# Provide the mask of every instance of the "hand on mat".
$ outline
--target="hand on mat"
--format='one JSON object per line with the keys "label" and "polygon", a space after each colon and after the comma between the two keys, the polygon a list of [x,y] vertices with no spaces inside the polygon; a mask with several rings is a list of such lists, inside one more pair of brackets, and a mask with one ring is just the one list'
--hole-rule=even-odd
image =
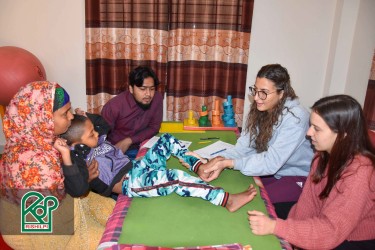
{"label": "hand on mat", "polygon": [[88,182],[92,182],[91,181],[99,176],[98,162],[94,159],[89,165],[88,168],[89,175],[88,180]]}
{"label": "hand on mat", "polygon": [[258,235],[264,235],[273,234],[275,229],[276,221],[270,218],[263,213],[258,211],[253,210],[246,213],[248,213],[248,217],[250,228],[253,234]]}
{"label": "hand on mat", "polygon": [[211,170],[215,165],[220,163],[224,158],[220,156],[219,156],[212,159],[206,163],[201,165],[199,168],[197,173],[198,175],[203,181],[208,182],[209,182],[217,178],[220,174],[222,170],[222,168],[220,171],[216,170]]}

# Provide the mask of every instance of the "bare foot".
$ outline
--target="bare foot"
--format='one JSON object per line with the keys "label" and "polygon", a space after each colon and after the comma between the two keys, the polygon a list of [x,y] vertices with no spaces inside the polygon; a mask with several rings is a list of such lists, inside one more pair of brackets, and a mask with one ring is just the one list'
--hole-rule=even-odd
{"label": "bare foot", "polygon": [[235,194],[229,194],[229,196],[228,201],[226,205],[226,209],[230,212],[234,212],[241,208],[243,206],[250,202],[254,198],[257,193],[255,187],[251,184],[247,190],[243,192]]}

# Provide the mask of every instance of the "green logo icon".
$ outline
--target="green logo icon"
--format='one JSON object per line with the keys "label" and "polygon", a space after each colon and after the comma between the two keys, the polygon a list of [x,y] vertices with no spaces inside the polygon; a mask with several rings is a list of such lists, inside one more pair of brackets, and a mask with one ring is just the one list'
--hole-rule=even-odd
{"label": "green logo icon", "polygon": [[[52,211],[57,209],[59,205],[58,199],[53,196],[48,196],[44,197],[41,193],[34,191],[29,191],[22,197],[21,202],[21,233],[52,233],[53,229],[53,218]],[[34,201],[30,205],[28,201],[28,200]]]}

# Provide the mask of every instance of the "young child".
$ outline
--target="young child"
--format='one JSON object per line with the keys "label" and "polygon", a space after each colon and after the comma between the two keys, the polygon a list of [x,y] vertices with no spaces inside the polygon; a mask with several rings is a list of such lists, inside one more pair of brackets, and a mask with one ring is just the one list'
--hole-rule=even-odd
{"label": "young child", "polygon": [[86,116],[76,114],[67,132],[61,136],[67,142],[62,141],[57,148],[63,156],[70,153],[71,160],[80,166],[81,171],[87,172],[86,162],[90,162],[95,159],[98,163],[99,172],[99,176],[90,182],[91,189],[105,196],[109,196],[112,192],[117,193],[121,193],[130,197],[149,197],[164,196],[174,192],[180,196],[193,197],[199,197],[210,202],[215,205],[221,205],[231,212],[235,211],[252,200],[256,194],[256,189],[251,185],[246,191],[236,194],[229,194],[219,187],[214,187],[201,180],[201,179],[190,175],[184,171],[175,169],[166,169],[166,161],[173,155],[188,163],[191,171],[197,172],[202,163],[197,157],[185,155],[187,149],[180,144],[179,140],[169,134],[163,134],[154,146],[150,148],[144,157],[140,160],[130,161],[128,157],[122,153],[122,151],[114,146],[106,140],[106,134],[110,128],[103,119],[98,115],[86,113]]}

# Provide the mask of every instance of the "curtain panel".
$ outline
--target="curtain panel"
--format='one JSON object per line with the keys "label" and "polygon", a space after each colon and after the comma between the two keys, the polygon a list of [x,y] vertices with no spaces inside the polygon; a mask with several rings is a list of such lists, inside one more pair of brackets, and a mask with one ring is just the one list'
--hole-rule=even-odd
{"label": "curtain panel", "polygon": [[202,105],[207,105],[209,113],[213,109],[215,100],[222,102],[231,94],[237,124],[242,124],[245,93],[247,67],[249,51],[251,24],[253,9],[253,0],[158,0],[86,0],[86,58],[88,111],[99,112],[104,104],[111,98],[127,88],[128,82],[127,77],[129,72],[138,65],[146,65],[152,67],[157,74],[161,82],[159,91],[166,92],[167,100],[167,120],[180,121],[187,117],[188,110],[193,110],[197,119]]}
{"label": "curtain panel", "polygon": [[374,130],[375,130],[375,49],[374,51],[372,65],[369,78],[367,91],[365,97],[364,108],[363,108],[369,129]]}
{"label": "curtain panel", "polygon": [[[245,93],[247,67],[249,51],[251,24],[253,9],[253,1],[235,0],[215,1],[217,0],[198,1],[172,1],[171,10],[168,56],[167,112],[167,120],[182,120],[187,117],[188,110],[193,110],[197,119],[202,105],[206,105],[210,117],[216,101],[224,102],[228,95],[232,96],[233,107],[237,124],[242,124]],[[222,105],[220,112],[224,113]]]}
{"label": "curtain panel", "polygon": [[169,23],[168,10],[168,0],[150,1],[90,0],[85,0],[85,7],[86,47],[86,88],[88,111],[95,113],[99,113],[106,102],[110,99],[128,88],[128,76],[131,70],[140,65],[151,67],[157,75],[160,81],[159,89],[163,94],[166,83],[168,36],[168,27]]}

